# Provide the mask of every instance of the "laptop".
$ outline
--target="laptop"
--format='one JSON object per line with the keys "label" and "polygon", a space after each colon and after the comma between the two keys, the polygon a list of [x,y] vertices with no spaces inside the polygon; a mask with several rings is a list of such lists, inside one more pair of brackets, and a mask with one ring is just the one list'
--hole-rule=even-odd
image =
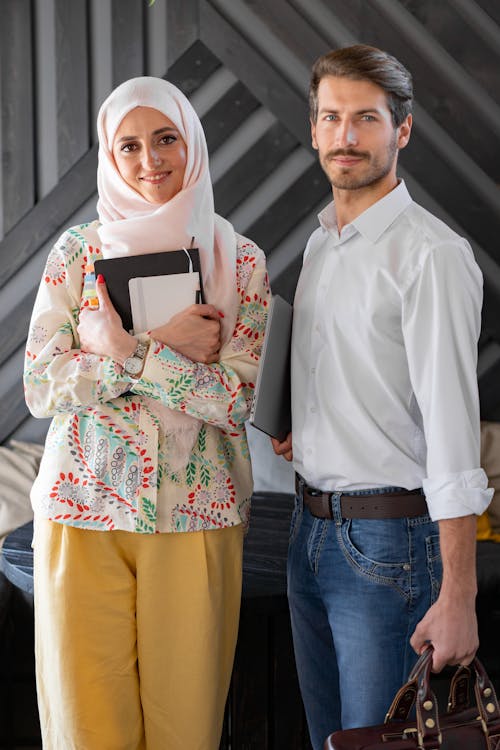
{"label": "laptop", "polygon": [[290,370],[290,355],[293,309],[291,305],[279,295],[274,295],[271,301],[266,326],[264,340],[249,420],[252,425],[270,436],[283,441],[291,430],[291,393]]}

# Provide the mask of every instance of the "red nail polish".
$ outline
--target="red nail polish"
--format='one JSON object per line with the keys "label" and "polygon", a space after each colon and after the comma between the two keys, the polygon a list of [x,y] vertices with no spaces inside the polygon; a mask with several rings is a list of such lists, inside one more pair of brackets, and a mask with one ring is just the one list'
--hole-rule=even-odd
{"label": "red nail polish", "polygon": [[101,284],[105,282],[104,276],[102,274],[98,274],[97,279],[97,283]]}
{"label": "red nail polish", "polygon": [[225,316],[223,312],[222,311],[218,311],[219,316],[222,318],[226,317]]}

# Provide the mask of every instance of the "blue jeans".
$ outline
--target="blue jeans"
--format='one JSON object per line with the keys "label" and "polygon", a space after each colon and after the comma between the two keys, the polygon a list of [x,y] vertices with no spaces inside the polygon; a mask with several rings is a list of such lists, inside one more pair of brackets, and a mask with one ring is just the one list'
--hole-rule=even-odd
{"label": "blue jeans", "polygon": [[[325,738],[336,729],[375,725],[382,722],[396,692],[405,681],[417,657],[408,642],[418,622],[438,596],[442,573],[438,527],[427,515],[414,518],[374,520],[341,519],[339,493],[332,495],[333,521],[314,518],[297,497],[291,524],[288,560],[288,593],[297,670],[311,738],[314,750],[322,750]],[[391,490],[395,487],[351,493],[359,495]]]}

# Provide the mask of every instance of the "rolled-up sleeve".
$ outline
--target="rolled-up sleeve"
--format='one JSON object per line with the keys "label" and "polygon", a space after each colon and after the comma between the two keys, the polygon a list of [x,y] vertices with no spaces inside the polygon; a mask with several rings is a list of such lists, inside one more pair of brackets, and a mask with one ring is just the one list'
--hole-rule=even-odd
{"label": "rolled-up sleeve", "polygon": [[423,483],[431,517],[438,520],[483,513],[490,501],[494,490],[487,490],[487,477],[480,465],[480,424],[477,379],[477,343],[481,326],[482,276],[468,244],[461,240],[450,240],[430,247],[418,271],[411,280],[404,295],[402,324],[411,382],[422,417],[427,449],[427,475]]}

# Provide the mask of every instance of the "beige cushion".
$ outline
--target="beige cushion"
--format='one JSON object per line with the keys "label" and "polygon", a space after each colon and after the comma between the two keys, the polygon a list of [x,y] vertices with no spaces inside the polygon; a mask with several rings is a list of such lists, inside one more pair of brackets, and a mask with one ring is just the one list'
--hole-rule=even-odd
{"label": "beige cushion", "polygon": [[30,490],[37,473],[44,446],[38,444],[21,442],[12,440],[8,446],[0,446],[0,546],[2,545],[6,535],[19,526],[34,518],[30,502]]}
{"label": "beige cushion", "polygon": [[494,488],[495,492],[490,505],[487,511],[492,531],[495,533],[500,533],[500,422],[487,422],[485,421],[481,423],[481,465],[488,477],[489,482],[487,486]]}

